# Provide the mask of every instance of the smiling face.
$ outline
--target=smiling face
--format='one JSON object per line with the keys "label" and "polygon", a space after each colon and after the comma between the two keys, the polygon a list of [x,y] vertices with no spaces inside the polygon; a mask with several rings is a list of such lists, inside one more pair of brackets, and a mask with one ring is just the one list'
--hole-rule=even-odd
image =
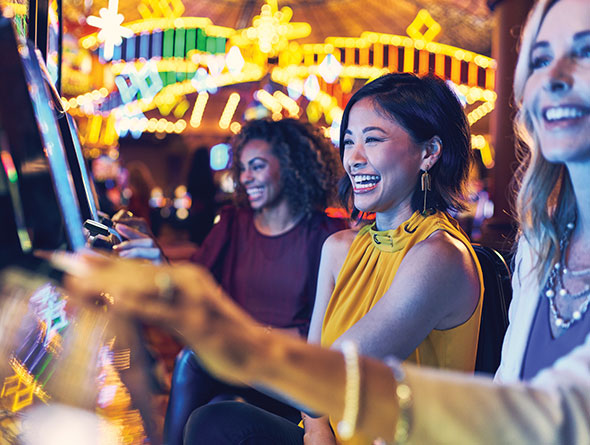
{"label": "smiling face", "polygon": [[530,65],[531,73],[526,83],[523,96],[523,104],[532,121],[534,130],[538,137],[543,155],[549,162],[577,162],[590,161],[590,2],[586,0],[560,0],[550,9],[545,17],[530,54]]}
{"label": "smiling face", "polygon": [[282,193],[280,177],[280,164],[278,158],[272,153],[272,149],[269,143],[263,140],[258,139],[254,139],[247,142],[242,149],[240,156],[240,175],[239,179],[247,194],[250,205],[254,210],[259,210],[273,206],[284,200]]}
{"label": "smiling face", "polygon": [[408,132],[394,121],[378,112],[370,98],[363,98],[351,108],[343,145],[343,164],[352,184],[355,207],[361,211],[382,213],[393,212],[402,207],[410,204],[412,194],[423,162],[424,150],[414,142]]}

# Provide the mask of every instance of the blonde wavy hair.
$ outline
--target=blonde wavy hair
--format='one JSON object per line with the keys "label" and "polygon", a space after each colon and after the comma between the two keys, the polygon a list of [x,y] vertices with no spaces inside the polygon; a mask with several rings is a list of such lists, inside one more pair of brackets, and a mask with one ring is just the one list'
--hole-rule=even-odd
{"label": "blonde wavy hair", "polygon": [[523,103],[523,97],[526,84],[531,73],[530,62],[530,54],[543,21],[549,9],[560,0],[539,0],[530,12],[528,19],[521,35],[520,50],[514,77],[514,93],[517,112],[515,123],[515,131],[518,140],[517,149],[517,157],[520,162],[516,177],[519,188],[516,201],[516,212],[520,227],[519,237],[524,237],[536,254],[535,273],[539,283],[544,283],[549,270],[559,259],[559,238],[566,224],[576,218],[576,203],[569,174],[564,164],[548,162],[542,155],[538,138],[533,128],[530,112]]}

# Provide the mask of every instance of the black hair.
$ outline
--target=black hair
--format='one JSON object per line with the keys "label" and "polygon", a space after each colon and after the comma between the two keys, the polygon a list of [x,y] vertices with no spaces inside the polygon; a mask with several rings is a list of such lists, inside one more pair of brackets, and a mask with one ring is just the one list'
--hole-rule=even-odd
{"label": "black hair", "polygon": [[[473,157],[470,130],[460,102],[445,81],[433,75],[419,77],[410,73],[391,73],[383,76],[365,85],[352,96],[344,110],[340,130],[340,158],[343,159],[343,145],[352,107],[362,99],[369,98],[374,105],[377,112],[394,121],[406,130],[416,145],[425,142],[438,135],[442,142],[442,153],[439,159],[429,171],[432,177],[432,189],[427,196],[427,208],[445,211],[450,210],[459,210],[464,208],[465,185]],[[352,201],[352,187],[349,178],[345,176],[341,180],[339,186],[340,199],[345,208],[352,211],[352,217],[356,218],[359,214]],[[415,186],[411,202],[412,209],[415,211],[423,208],[423,194],[421,190],[420,175],[417,173]]]}

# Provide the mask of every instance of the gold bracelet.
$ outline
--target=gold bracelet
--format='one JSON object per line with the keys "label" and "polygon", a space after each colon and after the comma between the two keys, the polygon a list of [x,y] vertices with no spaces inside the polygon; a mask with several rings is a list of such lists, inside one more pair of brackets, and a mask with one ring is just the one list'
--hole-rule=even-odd
{"label": "gold bracelet", "polygon": [[394,440],[396,444],[402,444],[407,442],[410,433],[411,425],[411,410],[413,403],[412,391],[405,378],[405,372],[400,362],[392,357],[388,357],[385,361],[386,365],[391,369],[396,382],[396,394],[398,401],[398,419],[395,427]]}
{"label": "gold bracelet", "polygon": [[337,432],[341,439],[348,440],[354,436],[359,411],[360,397],[360,370],[358,352],[355,342],[349,341],[344,341],[340,348],[343,354],[345,365],[345,389],[344,406],[342,418],[337,427]]}

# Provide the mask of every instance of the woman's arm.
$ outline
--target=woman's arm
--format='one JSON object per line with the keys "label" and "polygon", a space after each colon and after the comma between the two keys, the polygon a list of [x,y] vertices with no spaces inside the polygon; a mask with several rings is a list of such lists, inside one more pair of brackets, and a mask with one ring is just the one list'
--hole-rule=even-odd
{"label": "woman's arm", "polygon": [[344,230],[333,234],[326,239],[322,248],[318,277],[316,296],[310,324],[310,328],[308,336],[308,342],[313,343],[320,343],[324,315],[332,294],[336,280],[344,262],[350,246],[357,232],[352,230]]}
{"label": "woman's arm", "polygon": [[[353,240],[357,232],[352,230],[344,230],[333,234],[326,239],[322,248],[317,289],[308,338],[309,343],[319,344],[321,340],[321,333],[325,312],[331,297],[337,277],[341,269]],[[327,417],[314,418],[303,414],[305,432],[304,441],[305,445],[312,445],[317,444],[326,445],[335,444],[336,442]]]}
{"label": "woman's arm", "polygon": [[413,391],[414,404],[412,412],[413,422],[411,437],[416,443],[427,443],[434,439],[439,443],[517,444],[567,444],[590,443],[590,349],[590,338],[585,344],[558,361],[554,366],[542,372],[531,383],[494,384],[491,380],[454,373],[444,373],[426,369],[407,368],[407,380]]}
{"label": "woman's arm", "polygon": [[[199,351],[199,356],[210,370],[228,381],[239,381],[268,387],[317,412],[327,413],[338,420],[343,414],[346,377],[343,357],[339,352],[325,349],[279,333],[264,334],[253,321],[224,295],[206,270],[194,266],[156,267],[132,261],[108,261],[102,258],[75,259],[64,265],[77,273],[65,280],[72,299],[93,301],[100,292],[109,292],[116,299],[110,311],[164,325],[183,334],[187,343]],[[588,443],[590,429],[590,337],[585,344],[557,362],[555,366],[543,372],[530,384],[494,385],[489,379],[405,366],[407,382],[413,392],[413,404],[409,414],[412,421],[410,438],[417,443]],[[395,390],[395,381],[388,367],[373,359],[362,358],[359,415],[357,429],[369,439],[379,436],[391,441],[399,413]]]}
{"label": "woman's arm", "polygon": [[[514,260],[514,269],[512,275],[512,297],[508,313],[509,325],[504,337],[500,365],[495,376],[496,382],[510,382],[518,380],[529,332],[537,305],[541,290],[535,276],[531,271],[534,259],[530,247],[522,237],[518,244],[518,248]],[[513,328],[515,321],[518,329]]]}

